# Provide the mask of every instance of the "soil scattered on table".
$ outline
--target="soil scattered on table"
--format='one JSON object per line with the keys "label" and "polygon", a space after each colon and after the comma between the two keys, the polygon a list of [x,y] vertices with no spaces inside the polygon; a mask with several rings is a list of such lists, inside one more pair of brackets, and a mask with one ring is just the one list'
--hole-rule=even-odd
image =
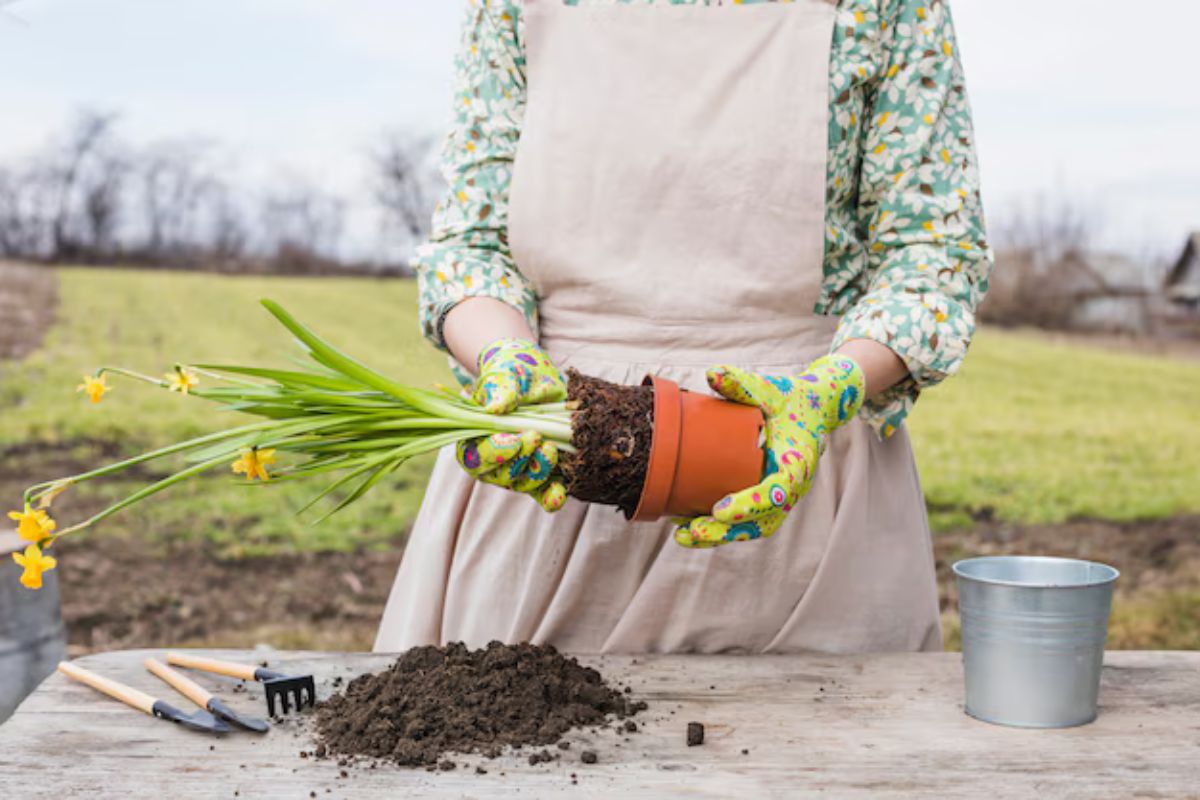
{"label": "soil scattered on table", "polygon": [[[446,753],[481,753],[486,757],[497,757],[503,747],[554,745],[564,733],[576,728],[601,725],[611,714],[623,719],[645,708],[645,703],[632,701],[605,682],[600,673],[558,653],[552,646],[491,644],[474,652],[459,642],[445,647],[419,647],[405,653],[386,671],[360,676],[316,708],[315,725],[319,741],[318,752],[383,759],[402,766],[447,766]],[[538,760],[552,760],[555,756],[544,750],[535,754]]]}
{"label": "soil scattered on table", "polygon": [[565,456],[560,462],[569,495],[584,501],[618,506],[629,519],[636,510],[644,484],[653,432],[653,390],[647,386],[621,386],[583,375],[574,370],[568,370],[568,399],[581,405],[574,417],[572,443],[578,452]]}
{"label": "soil scattered on table", "polygon": [[544,763],[548,763],[556,760],[558,756],[545,749],[543,749],[530,754],[528,758],[529,765],[534,766]]}

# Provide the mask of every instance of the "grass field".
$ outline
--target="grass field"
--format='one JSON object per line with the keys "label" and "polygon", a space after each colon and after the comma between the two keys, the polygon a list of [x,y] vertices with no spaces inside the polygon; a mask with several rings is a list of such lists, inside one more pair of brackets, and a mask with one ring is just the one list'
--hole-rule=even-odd
{"label": "grass field", "polygon": [[[1145,357],[1069,344],[1046,344],[1033,334],[983,330],[960,376],[922,398],[910,425],[935,528],[968,525],[979,516],[1018,522],[1050,523],[1074,518],[1151,519],[1200,510],[1200,361]],[[82,374],[104,363],[159,374],[176,362],[229,361],[283,366],[298,351],[285,333],[256,302],[261,296],[275,299],[335,343],[386,373],[420,384],[450,380],[442,357],[421,341],[415,323],[415,285],[402,280],[238,278],[159,272],[62,270],[58,319],[41,348],[21,363],[0,364],[0,453],[19,448],[30,467],[29,482],[56,476],[59,463],[95,463],[100,446],[130,452],[203,432],[233,420],[201,402],[124,380],[96,407],[74,392]],[[103,524],[104,532],[156,537],[206,537],[228,555],[382,545],[399,536],[417,511],[428,461],[406,465],[389,488],[381,487],[352,509],[316,528],[292,515],[314,488],[302,486],[244,487],[222,474],[156,498]],[[128,483],[79,490],[91,504],[131,489]]]}
{"label": "grass field", "polygon": [[941,387],[926,393],[917,406],[910,425],[926,494],[936,529],[968,524],[967,513],[1026,523],[1048,523],[1086,517],[1119,520],[1153,519],[1200,511],[1200,361],[1095,349],[1075,343],[1045,343],[1037,334],[984,330],[979,333],[960,374]]}
{"label": "grass field", "polygon": [[[22,459],[50,471],[29,475],[30,482],[58,476],[57,464],[99,465],[98,445],[112,445],[127,454],[236,423],[231,416],[198,399],[181,397],[138,382],[114,378],[115,390],[95,407],[74,391],[82,375],[100,365],[119,365],[157,376],[177,362],[228,362],[283,366],[300,353],[287,332],[256,302],[265,296],[276,300],[328,337],[379,369],[419,384],[450,380],[444,358],[425,345],[415,328],[415,284],[406,281],[240,278],[175,273],[62,270],[58,319],[41,348],[21,363],[0,365],[0,452],[15,446],[28,450]],[[429,463],[426,459],[405,465],[391,482],[327,523],[314,527],[293,513],[320,487],[286,483],[267,487],[239,485],[231,474],[220,474],[176,488],[105,522],[98,531],[177,539],[204,537],[216,543],[225,555],[291,550],[346,549],[385,542],[401,535],[418,507]],[[82,485],[77,492],[93,504],[131,491],[132,483]],[[3,500],[16,507],[18,496]]]}

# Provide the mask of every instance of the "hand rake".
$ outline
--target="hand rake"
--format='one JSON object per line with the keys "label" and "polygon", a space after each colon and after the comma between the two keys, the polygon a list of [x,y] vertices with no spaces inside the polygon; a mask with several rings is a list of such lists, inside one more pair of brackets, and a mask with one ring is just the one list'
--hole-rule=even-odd
{"label": "hand rake", "polygon": [[301,710],[304,706],[312,707],[315,703],[315,683],[312,675],[294,676],[285,675],[262,667],[178,653],[168,653],[167,662],[172,665],[195,669],[245,680],[260,681],[264,686],[269,717],[276,717],[276,700],[280,702],[282,714]]}

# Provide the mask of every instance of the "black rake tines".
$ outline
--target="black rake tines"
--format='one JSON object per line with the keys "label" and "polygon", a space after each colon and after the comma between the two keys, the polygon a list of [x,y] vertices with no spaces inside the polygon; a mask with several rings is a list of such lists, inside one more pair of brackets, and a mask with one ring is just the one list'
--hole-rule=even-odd
{"label": "black rake tines", "polygon": [[260,668],[256,672],[256,677],[264,686],[269,716],[275,717],[277,700],[281,707],[280,714],[285,714],[315,705],[315,684],[313,676],[289,676],[269,670]]}

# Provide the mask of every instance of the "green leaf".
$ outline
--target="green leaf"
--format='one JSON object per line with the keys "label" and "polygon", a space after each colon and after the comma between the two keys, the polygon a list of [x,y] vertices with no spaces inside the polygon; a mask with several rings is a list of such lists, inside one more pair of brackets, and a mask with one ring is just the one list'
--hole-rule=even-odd
{"label": "green leaf", "polygon": [[215,365],[199,364],[198,368],[219,372],[244,375],[272,380],[284,386],[308,386],[336,391],[361,391],[366,385],[342,378],[306,372],[230,365]]}

